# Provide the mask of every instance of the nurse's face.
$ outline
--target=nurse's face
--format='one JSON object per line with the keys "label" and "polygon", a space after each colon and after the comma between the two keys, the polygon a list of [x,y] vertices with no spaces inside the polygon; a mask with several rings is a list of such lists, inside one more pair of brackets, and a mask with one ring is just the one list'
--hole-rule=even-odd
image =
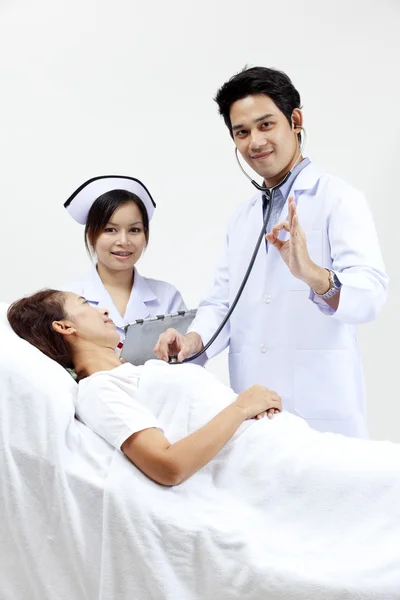
{"label": "nurse's face", "polygon": [[97,255],[98,262],[111,270],[119,270],[132,269],[135,264],[141,256],[146,245],[146,241],[142,218],[140,210],[134,202],[128,201],[116,209],[112,215],[104,230],[97,239],[94,248]]}
{"label": "nurse's face", "polygon": [[74,339],[83,340],[93,343],[100,346],[115,349],[120,340],[119,334],[114,323],[109,317],[109,313],[107,309],[103,308],[94,307],[89,304],[85,298],[69,292],[64,293],[64,309],[67,316],[61,321],[53,323],[53,328],[63,335],[74,335]]}
{"label": "nurse's face", "polygon": [[[276,185],[292,167],[299,155],[299,148],[297,134],[301,131],[292,127],[285,116],[278,108],[270,97],[262,94],[248,96],[233,103],[230,110],[230,116],[233,138],[236,146],[243,158],[258,175],[262,176],[268,187]],[[302,115],[300,109],[294,109],[292,116],[295,125],[302,125]]]}

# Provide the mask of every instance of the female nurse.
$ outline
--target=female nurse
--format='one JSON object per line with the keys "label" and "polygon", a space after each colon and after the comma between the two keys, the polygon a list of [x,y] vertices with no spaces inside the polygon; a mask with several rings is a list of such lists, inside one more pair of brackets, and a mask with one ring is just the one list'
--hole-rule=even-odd
{"label": "female nurse", "polygon": [[120,176],[99,176],[84,182],[68,199],[64,205],[71,216],[79,223],[85,225],[85,245],[90,255],[95,259],[95,263],[87,275],[82,279],[63,287],[64,291],[69,291],[84,297],[92,306],[106,306],[118,330],[122,346],[125,336],[124,327],[137,319],[143,319],[186,309],[182,296],[176,288],[167,282],[144,277],[138,272],[136,265],[149,242],[149,223],[153,215],[156,205],[150,193],[143,183],[134,177]]}

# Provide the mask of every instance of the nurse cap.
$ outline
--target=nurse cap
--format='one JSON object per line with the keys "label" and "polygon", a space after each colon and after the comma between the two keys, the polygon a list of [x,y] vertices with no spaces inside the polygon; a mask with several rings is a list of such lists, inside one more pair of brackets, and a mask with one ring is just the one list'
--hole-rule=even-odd
{"label": "nurse cap", "polygon": [[153,216],[156,205],[152,197],[146,187],[138,179],[127,176],[107,175],[109,176],[100,176],[89,179],[74,191],[64,204],[64,206],[72,217],[80,224],[86,224],[87,219],[90,209],[97,198],[107,192],[115,190],[125,190],[135,194],[141,199],[144,204],[148,214],[149,222]]}

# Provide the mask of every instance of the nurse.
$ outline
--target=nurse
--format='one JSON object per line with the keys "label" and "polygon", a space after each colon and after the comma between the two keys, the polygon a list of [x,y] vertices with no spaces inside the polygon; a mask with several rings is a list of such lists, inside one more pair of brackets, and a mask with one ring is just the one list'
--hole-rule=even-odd
{"label": "nurse", "polygon": [[85,225],[84,237],[87,250],[96,262],[84,279],[65,285],[62,290],[75,293],[87,299],[92,306],[107,306],[119,333],[122,346],[124,338],[124,326],[138,319],[143,319],[186,309],[182,296],[173,285],[163,281],[143,277],[136,268],[136,264],[142,255],[149,242],[149,222],[153,216],[156,205],[150,193],[143,183],[134,177],[122,176],[99,176],[84,182],[68,199],[64,205],[71,216],[79,223]]}
{"label": "nurse", "polygon": [[[314,429],[359,437],[367,437],[365,392],[362,364],[357,342],[357,325],[375,320],[386,299],[388,281],[372,216],[364,195],[347,183],[322,171],[302,153],[303,118],[300,95],[286,74],[273,69],[254,67],[237,74],[222,86],[215,98],[239,157],[261,177],[265,188],[277,187],[265,239],[260,247],[251,273],[238,304],[221,334],[207,351],[207,358],[213,357],[229,346],[230,386],[238,393],[255,383],[275,389],[282,398],[284,408],[304,418]],[[162,335],[155,349],[156,355],[166,361],[168,354],[178,354],[179,361],[202,349],[222,322],[239,289],[261,230],[268,204],[265,191],[261,190],[238,208],[228,225],[223,258],[215,274],[214,285],[202,301],[187,336],[182,336],[172,329]]]}

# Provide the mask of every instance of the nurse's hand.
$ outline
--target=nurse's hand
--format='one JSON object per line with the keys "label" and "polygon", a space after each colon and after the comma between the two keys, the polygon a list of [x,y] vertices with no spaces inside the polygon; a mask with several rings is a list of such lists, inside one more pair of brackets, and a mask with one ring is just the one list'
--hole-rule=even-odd
{"label": "nurse's hand", "polygon": [[191,332],[185,335],[180,334],[177,330],[170,328],[160,336],[153,350],[155,355],[160,359],[168,362],[170,356],[177,356],[178,362],[182,362],[186,358],[199,351],[203,348],[203,343],[199,334],[195,332]]}
{"label": "nurse's hand", "polygon": [[[296,205],[294,198],[290,196],[289,201],[289,221],[283,221],[273,227],[271,232],[266,234],[267,241],[277,249],[293,276],[306,282],[314,272],[315,267],[320,268],[311,260],[308,252],[305,233],[299,223]],[[280,240],[278,236],[281,230],[286,231],[290,233],[290,238],[285,241]]]}

